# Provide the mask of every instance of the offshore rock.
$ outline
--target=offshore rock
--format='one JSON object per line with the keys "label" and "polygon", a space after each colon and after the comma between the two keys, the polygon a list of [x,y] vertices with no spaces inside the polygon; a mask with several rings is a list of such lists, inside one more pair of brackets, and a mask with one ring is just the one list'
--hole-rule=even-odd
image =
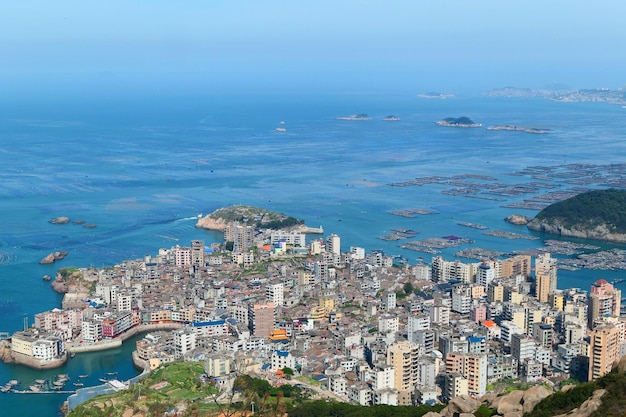
{"label": "offshore rock", "polygon": [[517,214],[512,214],[504,219],[506,222],[511,224],[518,225],[526,225],[532,220],[530,217]]}
{"label": "offshore rock", "polygon": [[41,264],[51,264],[58,260],[62,260],[63,259],[68,255],[68,251],[57,251],[48,255],[38,262]]}
{"label": "offshore rock", "polygon": [[70,218],[62,216],[60,217],[54,218],[50,220],[49,219],[49,223],[54,224],[66,224],[70,222]]}

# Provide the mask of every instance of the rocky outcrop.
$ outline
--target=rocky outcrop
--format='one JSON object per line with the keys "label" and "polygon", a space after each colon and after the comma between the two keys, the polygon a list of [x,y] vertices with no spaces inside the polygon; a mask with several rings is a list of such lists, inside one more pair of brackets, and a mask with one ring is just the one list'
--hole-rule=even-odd
{"label": "rocky outcrop", "polygon": [[215,219],[207,215],[207,216],[200,218],[196,224],[195,228],[200,228],[205,229],[219,231],[223,232],[227,226],[227,222],[223,219]]}
{"label": "rocky outcrop", "polygon": [[0,351],[0,360],[4,362],[5,363],[15,363],[15,361],[12,356],[10,347],[4,345]]}
{"label": "rocky outcrop", "polygon": [[463,413],[472,413],[481,406],[481,402],[480,401],[471,397],[464,395],[457,397],[453,398],[448,404],[448,406],[441,410],[440,415],[444,417],[452,417],[457,416]]}
{"label": "rocky outcrop", "polygon": [[58,278],[56,279],[51,284],[51,288],[56,292],[62,294],[69,292],[69,284],[63,280]]}
{"label": "rocky outcrop", "polygon": [[607,391],[603,389],[597,389],[592,395],[592,397],[587,400],[578,408],[573,410],[568,413],[555,416],[556,417],[589,417],[593,413],[601,406],[602,402],[601,398]]}
{"label": "rocky outcrop", "polygon": [[617,242],[626,242],[626,234],[613,233],[607,224],[599,224],[587,227],[567,227],[557,220],[549,220],[547,221],[535,218],[527,224],[527,227],[532,230],[564,236],[586,239],[603,240]]}
{"label": "rocky outcrop", "polygon": [[506,221],[505,222],[516,225],[526,225],[532,220],[530,217],[521,215],[519,214],[513,214],[503,219]]}
{"label": "rocky outcrop", "polygon": [[540,386],[534,386],[525,391],[523,396],[521,402],[523,406],[522,412],[527,413],[533,410],[535,406],[545,398],[552,394],[552,392],[543,386],[539,385]]}
{"label": "rocky outcrop", "polygon": [[58,260],[62,260],[63,259],[68,255],[68,251],[58,251],[50,254],[43,258],[43,259],[38,262],[41,264],[51,264]]}
{"label": "rocky outcrop", "polygon": [[63,217],[59,217],[55,218],[49,220],[49,223],[54,224],[66,224],[70,222],[70,218],[62,216]]}
{"label": "rocky outcrop", "polygon": [[498,397],[491,403],[490,407],[497,410],[498,414],[503,415],[508,415],[512,413],[522,413],[523,409],[522,400],[524,393],[524,391],[519,390],[515,390],[505,395]]}

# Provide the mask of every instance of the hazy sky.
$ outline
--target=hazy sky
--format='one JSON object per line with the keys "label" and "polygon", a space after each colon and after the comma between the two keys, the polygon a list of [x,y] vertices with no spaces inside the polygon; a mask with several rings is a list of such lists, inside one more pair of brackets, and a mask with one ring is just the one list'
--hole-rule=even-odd
{"label": "hazy sky", "polygon": [[98,1],[72,0],[58,2],[26,0],[1,2],[0,11],[0,88],[9,93],[82,89],[91,91],[124,89],[180,92],[240,89],[311,89],[449,91],[461,89],[480,92],[489,88],[507,86],[538,87],[555,81],[577,87],[620,87],[626,84],[626,1],[618,0],[405,0],[401,1],[303,0],[278,1],[274,0]]}

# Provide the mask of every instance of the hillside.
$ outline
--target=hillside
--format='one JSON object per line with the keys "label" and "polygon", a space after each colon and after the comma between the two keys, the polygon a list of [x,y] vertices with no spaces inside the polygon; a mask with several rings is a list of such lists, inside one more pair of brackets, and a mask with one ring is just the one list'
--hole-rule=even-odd
{"label": "hillside", "polygon": [[614,189],[596,190],[579,194],[563,201],[550,205],[537,214],[533,220],[527,224],[529,229],[548,233],[581,238],[622,242],[626,242],[626,190]]}

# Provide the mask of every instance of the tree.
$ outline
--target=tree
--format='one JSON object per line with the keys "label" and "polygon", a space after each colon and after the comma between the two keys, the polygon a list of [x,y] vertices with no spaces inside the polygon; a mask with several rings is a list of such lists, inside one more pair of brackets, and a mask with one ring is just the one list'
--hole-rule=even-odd
{"label": "tree", "polygon": [[410,282],[408,282],[404,284],[403,289],[406,295],[410,295],[414,290],[414,287],[412,283]]}
{"label": "tree", "polygon": [[288,367],[285,367],[281,370],[287,379],[292,379],[290,378],[294,376],[294,370]]}

